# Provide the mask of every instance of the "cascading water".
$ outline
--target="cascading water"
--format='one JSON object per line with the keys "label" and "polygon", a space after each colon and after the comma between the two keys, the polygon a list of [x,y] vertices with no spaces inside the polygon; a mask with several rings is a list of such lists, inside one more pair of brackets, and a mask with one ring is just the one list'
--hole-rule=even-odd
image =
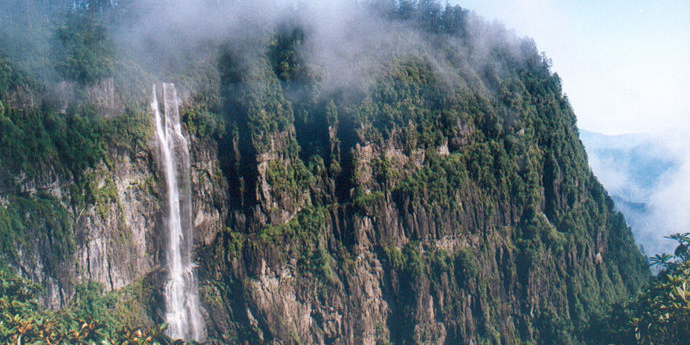
{"label": "cascading water", "polygon": [[191,254],[193,243],[190,166],[188,144],[181,131],[177,93],[173,84],[164,83],[153,86],[153,101],[152,106],[155,118],[155,130],[160,149],[161,168],[164,174],[167,186],[168,206],[167,221],[168,237],[167,256],[168,280],[165,285],[166,321],[169,325],[168,334],[174,338],[201,341],[205,336],[204,324],[201,316],[198,291]]}

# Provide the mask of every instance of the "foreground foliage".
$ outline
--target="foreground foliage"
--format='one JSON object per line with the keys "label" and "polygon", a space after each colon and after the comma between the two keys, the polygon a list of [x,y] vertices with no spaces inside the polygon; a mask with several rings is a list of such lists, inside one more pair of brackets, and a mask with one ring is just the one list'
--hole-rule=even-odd
{"label": "foreground foliage", "polygon": [[92,344],[183,344],[182,340],[173,340],[163,333],[167,327],[166,323],[156,327],[139,328],[119,324],[119,321],[107,316],[108,310],[102,310],[104,295],[94,294],[93,287],[84,286],[78,290],[77,295],[69,308],[57,311],[49,311],[44,309],[34,297],[40,291],[40,287],[31,281],[18,277],[4,268],[0,270],[0,343],[9,344]]}
{"label": "foreground foliage", "polygon": [[673,255],[667,254],[656,255],[650,258],[651,265],[658,266],[661,270],[653,283],[635,298],[624,305],[615,307],[612,312],[596,325],[594,334],[600,341],[595,343],[629,345],[635,344],[644,345],[686,345],[690,340],[690,260],[689,262],[690,233],[672,235],[668,237],[677,241],[678,245]]}

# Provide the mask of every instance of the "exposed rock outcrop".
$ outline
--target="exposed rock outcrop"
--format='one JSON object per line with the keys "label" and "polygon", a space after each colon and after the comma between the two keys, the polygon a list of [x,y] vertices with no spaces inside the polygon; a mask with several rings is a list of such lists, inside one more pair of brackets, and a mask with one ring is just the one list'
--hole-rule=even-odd
{"label": "exposed rock outcrop", "polygon": [[[165,235],[161,228],[163,208],[161,194],[165,192],[159,181],[154,149],[151,143],[149,149],[136,152],[123,152],[115,148],[107,152],[107,161],[85,171],[79,180],[62,177],[50,169],[32,178],[18,176],[12,183],[19,186],[21,193],[31,196],[45,193],[58,201],[68,214],[73,244],[69,254],[58,257],[55,252],[54,238],[40,234],[43,229],[30,229],[38,239],[19,246],[19,255],[16,263],[23,275],[46,286],[42,301],[53,308],[61,307],[70,300],[76,285],[87,282],[96,282],[102,284],[106,291],[119,289],[163,267],[165,256],[163,252]],[[193,198],[193,221],[196,231],[195,241],[200,245],[208,245],[219,231],[223,230],[227,213],[226,183],[218,166],[216,145],[212,141],[192,139],[191,147]]]}

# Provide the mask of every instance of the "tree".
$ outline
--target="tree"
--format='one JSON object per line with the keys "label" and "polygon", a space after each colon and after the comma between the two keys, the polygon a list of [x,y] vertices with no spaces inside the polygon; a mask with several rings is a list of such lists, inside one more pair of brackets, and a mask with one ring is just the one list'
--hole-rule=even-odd
{"label": "tree", "polygon": [[672,235],[667,237],[677,241],[678,245],[673,255],[664,253],[650,258],[650,265],[659,267],[662,269],[649,287],[633,300],[620,308],[614,308],[608,316],[599,322],[600,331],[593,333],[592,343],[604,343],[647,345],[688,345],[690,333],[690,262],[688,254],[688,246],[690,242],[690,233]]}
{"label": "tree", "polygon": [[85,84],[89,84],[110,76],[113,69],[113,49],[104,27],[100,25],[91,13],[83,14],[70,14],[66,16],[65,23],[55,30],[53,43],[55,68],[64,78],[69,79]]}
{"label": "tree", "polygon": [[174,340],[164,334],[167,324],[153,327],[137,328],[122,324],[117,327],[109,325],[98,318],[99,311],[93,309],[93,304],[104,309],[103,302],[105,298],[99,289],[89,288],[93,283],[78,287],[76,299],[82,298],[81,294],[88,294],[89,303],[72,303],[69,308],[58,311],[50,311],[43,308],[34,297],[41,290],[40,286],[33,282],[17,276],[8,269],[0,264],[0,343],[7,344],[145,344],[156,345],[183,344],[183,340]]}

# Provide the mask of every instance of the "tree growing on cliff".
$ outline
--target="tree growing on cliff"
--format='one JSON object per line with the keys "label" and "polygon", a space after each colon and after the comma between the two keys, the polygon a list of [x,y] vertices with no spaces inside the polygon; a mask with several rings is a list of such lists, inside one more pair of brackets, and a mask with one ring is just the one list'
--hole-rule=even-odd
{"label": "tree growing on cliff", "polygon": [[594,339],[601,339],[593,342],[598,344],[641,345],[687,345],[690,339],[690,264],[688,248],[690,244],[690,233],[672,235],[667,237],[677,241],[678,245],[673,255],[664,253],[650,258],[650,265],[659,267],[661,270],[650,286],[634,299],[619,308],[615,308],[595,327],[600,328],[600,332],[594,332]]}
{"label": "tree growing on cliff", "polygon": [[95,82],[112,74],[113,66],[113,50],[105,28],[96,21],[93,14],[89,13],[68,14],[64,23],[55,31],[53,44],[55,59],[55,68],[64,78],[87,84]]}

